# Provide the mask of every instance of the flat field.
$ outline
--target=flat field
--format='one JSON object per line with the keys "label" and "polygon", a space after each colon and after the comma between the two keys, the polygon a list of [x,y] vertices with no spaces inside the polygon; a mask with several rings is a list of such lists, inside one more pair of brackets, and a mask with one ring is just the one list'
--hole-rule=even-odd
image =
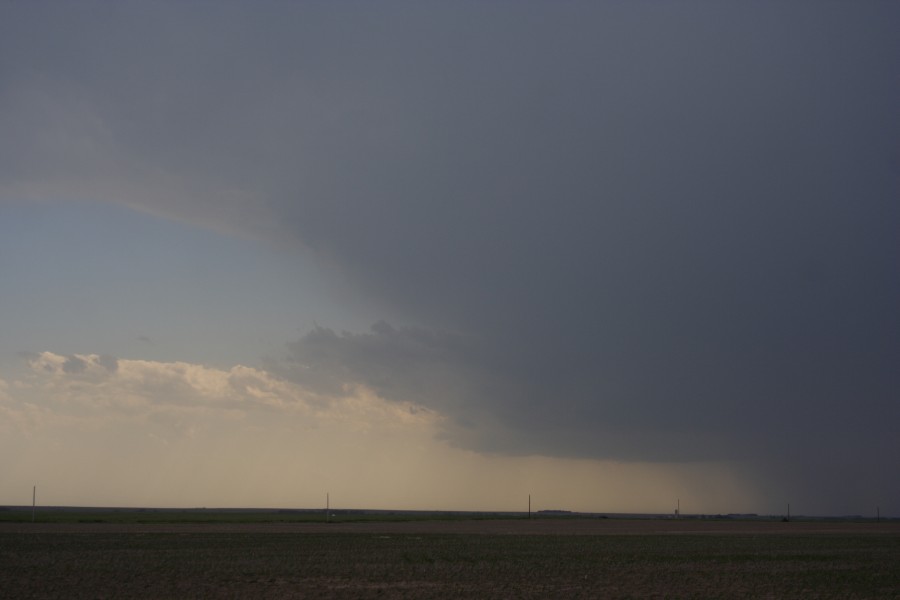
{"label": "flat field", "polygon": [[246,523],[39,523],[0,523],[0,598],[645,598],[900,598],[900,522],[877,523],[592,519],[407,520],[403,521]]}

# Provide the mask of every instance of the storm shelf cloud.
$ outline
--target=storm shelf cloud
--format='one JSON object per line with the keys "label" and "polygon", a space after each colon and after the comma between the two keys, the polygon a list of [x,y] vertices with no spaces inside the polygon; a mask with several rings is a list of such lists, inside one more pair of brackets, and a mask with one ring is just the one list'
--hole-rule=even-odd
{"label": "storm shelf cloud", "polygon": [[[900,446],[892,429],[900,418],[900,252],[900,151],[898,7],[885,3],[687,3],[509,4],[381,3],[374,5],[231,3],[211,8],[166,2],[113,8],[97,4],[7,5],[0,15],[0,203],[51,206],[77,202],[130,211],[272,248],[276,254],[313,262],[315,275],[297,277],[333,301],[296,301],[297,321],[277,324],[295,334],[254,357],[264,378],[323,397],[342,397],[352,390],[433,416],[427,429],[442,445],[479,456],[662,465],[721,464],[758,493],[802,497],[822,512],[862,511],[877,503],[900,510],[896,470]],[[287,304],[289,271],[258,262],[216,272],[212,252],[192,284],[154,274],[175,296],[163,306],[235,306],[230,312],[195,313],[207,331],[232,330],[249,339],[240,322],[266,310],[214,291],[238,289],[259,265],[276,274],[253,288]],[[100,337],[49,363],[65,378],[122,377],[130,362],[76,352],[122,353]],[[134,311],[129,340],[155,340],[127,351],[166,353],[165,340]],[[60,351],[49,348],[11,348],[12,352]]]}

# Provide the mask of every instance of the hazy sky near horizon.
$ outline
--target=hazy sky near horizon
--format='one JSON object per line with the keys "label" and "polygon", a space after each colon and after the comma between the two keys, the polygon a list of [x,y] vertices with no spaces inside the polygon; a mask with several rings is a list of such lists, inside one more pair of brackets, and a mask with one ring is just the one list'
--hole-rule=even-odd
{"label": "hazy sky near horizon", "polygon": [[637,2],[137,3],[5,3],[0,12],[0,504],[23,504],[35,482],[53,504],[316,506],[328,491],[343,506],[520,510],[530,492],[541,509],[671,511],[678,497],[688,512],[778,512],[790,501],[799,513],[900,513],[900,367],[900,111],[900,6],[886,2]]}

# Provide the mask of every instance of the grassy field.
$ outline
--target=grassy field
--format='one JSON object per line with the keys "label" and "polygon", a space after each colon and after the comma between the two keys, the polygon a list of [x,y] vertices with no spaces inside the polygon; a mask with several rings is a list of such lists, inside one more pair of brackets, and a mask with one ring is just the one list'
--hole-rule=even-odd
{"label": "grassy field", "polygon": [[791,523],[742,528],[739,524],[694,524],[687,530],[674,523],[548,521],[367,522],[338,524],[230,524],[0,523],[0,596],[12,598],[379,598],[900,598],[900,530],[895,525],[820,528]]}

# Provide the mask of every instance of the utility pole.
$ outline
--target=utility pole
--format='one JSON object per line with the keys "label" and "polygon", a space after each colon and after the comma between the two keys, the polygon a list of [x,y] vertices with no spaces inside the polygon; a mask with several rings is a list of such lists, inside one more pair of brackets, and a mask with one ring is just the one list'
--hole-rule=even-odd
{"label": "utility pole", "polygon": [[36,485],[34,485],[33,488],[33,505],[32,522],[35,522],[35,517],[36,497]]}
{"label": "utility pole", "polygon": [[528,518],[531,519],[531,494],[529,494],[528,497]]}

